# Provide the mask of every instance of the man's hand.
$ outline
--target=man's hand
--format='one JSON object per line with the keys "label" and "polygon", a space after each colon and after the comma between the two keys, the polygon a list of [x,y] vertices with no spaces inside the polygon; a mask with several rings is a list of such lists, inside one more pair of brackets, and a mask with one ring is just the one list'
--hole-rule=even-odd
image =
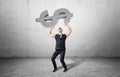
{"label": "man's hand", "polygon": [[50,28],[48,32],[48,35],[53,38],[55,38],[55,34],[52,34],[52,32],[53,28]]}
{"label": "man's hand", "polygon": [[71,34],[72,30],[70,26],[68,24],[64,24],[67,26],[68,30],[68,32],[66,34],[67,37]]}

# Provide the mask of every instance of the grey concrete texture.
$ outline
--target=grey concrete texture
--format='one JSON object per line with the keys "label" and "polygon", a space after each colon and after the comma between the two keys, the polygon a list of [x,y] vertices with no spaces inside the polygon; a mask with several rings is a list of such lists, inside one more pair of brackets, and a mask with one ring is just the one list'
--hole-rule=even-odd
{"label": "grey concrete texture", "polygon": [[[67,38],[66,45],[66,56],[87,57],[120,57],[120,28],[120,0],[51,0],[0,0],[0,57],[50,57],[53,52],[54,52],[55,44],[55,40],[49,37],[48,36],[48,29],[42,26],[42,25],[35,22],[35,18],[37,18],[40,14],[42,12],[45,10],[48,10],[50,15],[53,15],[54,11],[60,8],[65,8],[67,9],[74,14],[69,24],[71,26],[72,30],[71,36]],[[67,29],[64,25],[62,20],[60,20],[53,30],[54,35],[55,34],[57,33],[57,29],[59,26],[63,28],[64,33],[66,33]]]}
{"label": "grey concrete texture", "polygon": [[0,59],[0,77],[120,77],[120,66],[119,68],[120,63],[120,59],[118,58],[69,58],[65,59],[68,69],[68,71],[67,72],[63,72],[63,69],[61,64],[59,60],[60,59],[56,59],[58,67],[58,71],[54,72],[54,73],[52,72],[53,68],[51,61],[49,58],[17,58],[9,59],[11,58],[7,58],[5,59]]}

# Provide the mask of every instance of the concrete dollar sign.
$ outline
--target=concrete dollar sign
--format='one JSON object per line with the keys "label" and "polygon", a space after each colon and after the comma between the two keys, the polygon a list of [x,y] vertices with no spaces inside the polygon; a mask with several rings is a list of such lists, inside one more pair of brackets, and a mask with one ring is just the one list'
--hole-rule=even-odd
{"label": "concrete dollar sign", "polygon": [[61,9],[56,10],[53,15],[54,16],[49,16],[48,11],[46,10],[41,13],[39,17],[39,18],[34,19],[37,21],[35,22],[41,22],[41,24],[45,27],[54,27],[57,23],[59,19],[64,19],[65,24],[68,24],[70,22],[71,18],[73,15],[73,14],[68,11],[68,10],[64,8],[59,8]]}

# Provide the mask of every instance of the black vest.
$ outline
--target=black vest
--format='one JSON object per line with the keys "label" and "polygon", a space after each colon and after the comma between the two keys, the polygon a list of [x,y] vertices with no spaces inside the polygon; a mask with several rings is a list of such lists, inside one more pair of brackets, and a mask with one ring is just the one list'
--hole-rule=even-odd
{"label": "black vest", "polygon": [[56,47],[54,48],[59,49],[66,49],[65,45],[66,35],[64,34],[63,33],[61,39],[59,34],[56,34],[55,37],[56,43]]}

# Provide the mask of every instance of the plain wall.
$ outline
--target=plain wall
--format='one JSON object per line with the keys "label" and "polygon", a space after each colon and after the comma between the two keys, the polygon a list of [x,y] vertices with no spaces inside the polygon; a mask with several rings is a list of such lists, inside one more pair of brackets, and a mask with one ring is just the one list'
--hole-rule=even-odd
{"label": "plain wall", "polygon": [[[66,43],[66,56],[79,57],[120,57],[120,0],[0,0],[0,57],[51,57],[51,56],[55,49],[55,39],[49,37],[48,34],[48,28],[43,27],[40,23],[35,23],[35,18],[39,17],[40,13],[44,11],[44,10],[48,10],[49,14],[52,16],[55,10],[59,9],[60,8],[65,8],[69,9],[69,11],[73,13],[73,16],[70,23],[68,24],[72,27],[72,31],[71,36],[67,38]],[[58,24],[57,24],[53,30],[53,33],[57,34],[57,29],[60,25],[64,30],[65,34],[67,29],[63,24],[63,20],[59,20]]]}

